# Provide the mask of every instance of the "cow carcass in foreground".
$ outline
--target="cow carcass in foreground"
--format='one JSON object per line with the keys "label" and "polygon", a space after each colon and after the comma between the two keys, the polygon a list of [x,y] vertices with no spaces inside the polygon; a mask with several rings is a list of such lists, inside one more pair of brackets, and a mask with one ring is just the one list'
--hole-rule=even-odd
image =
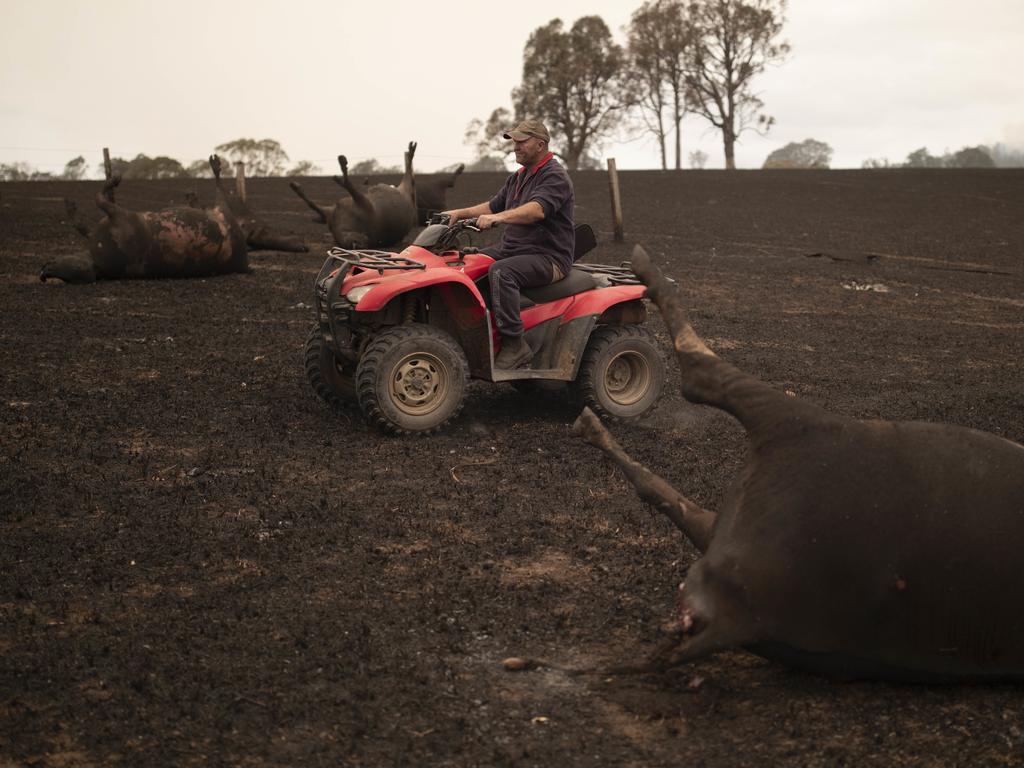
{"label": "cow carcass in foreground", "polygon": [[90,283],[100,279],[193,277],[248,271],[248,250],[274,250],[303,253],[308,249],[299,238],[275,236],[241,200],[230,201],[221,184],[219,157],[210,157],[217,191],[217,202],[211,209],[191,206],[174,207],[154,212],[134,212],[114,202],[114,190],[120,183],[119,175],[107,180],[95,203],[106,214],[92,230],[77,218],[77,211],[73,201],[65,200],[72,223],[88,242],[88,251],[59,257],[42,267],[40,280],[55,278],[72,283]]}
{"label": "cow carcass in foreground", "polygon": [[327,224],[336,243],[343,248],[377,248],[397,244],[417,222],[416,191],[412,163],[417,143],[411,141],[405,157],[405,169],[403,177],[398,186],[380,183],[361,189],[351,181],[348,175],[348,161],[344,155],[339,155],[338,160],[342,175],[334,180],[347,191],[350,196],[339,198],[333,206],[322,207],[307,196],[301,185],[293,181],[289,186],[316,214],[314,220]]}
{"label": "cow carcass in foreground", "polygon": [[748,434],[748,459],[717,514],[697,506],[624,453],[593,414],[585,410],[574,429],[603,450],[624,472],[643,499],[665,513],[702,553],[680,586],[678,634],[643,669],[665,669],[728,648],[741,647],[792,666],[837,677],[930,681],[1024,680],[1024,570],[1019,562],[1024,535],[1024,446],[981,431],[956,426],[917,422],[860,421],[838,416],[772,388],[716,357],[693,331],[676,290],[638,247],[632,265],[659,307],[673,340],[682,373],[682,392],[689,401],[721,408],[739,420]]}

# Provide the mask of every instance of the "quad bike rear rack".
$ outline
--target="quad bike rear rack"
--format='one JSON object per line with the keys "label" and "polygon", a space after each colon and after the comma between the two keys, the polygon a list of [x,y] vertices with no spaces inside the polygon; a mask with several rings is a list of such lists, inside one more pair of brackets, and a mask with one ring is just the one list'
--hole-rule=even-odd
{"label": "quad bike rear rack", "polygon": [[643,284],[633,271],[630,262],[626,261],[617,266],[590,264],[577,262],[573,265],[573,269],[589,273],[599,284],[614,285],[636,285]]}

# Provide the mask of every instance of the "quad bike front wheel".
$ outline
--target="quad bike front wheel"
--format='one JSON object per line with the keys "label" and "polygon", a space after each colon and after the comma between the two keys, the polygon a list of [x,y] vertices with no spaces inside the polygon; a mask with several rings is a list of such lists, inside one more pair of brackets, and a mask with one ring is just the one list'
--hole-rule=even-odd
{"label": "quad bike front wheel", "polygon": [[304,353],[304,366],[307,377],[314,392],[332,408],[340,409],[357,401],[354,379],[354,370],[341,364],[324,341],[320,327],[315,325],[306,341]]}
{"label": "quad bike front wheel", "polygon": [[663,388],[665,371],[663,360],[652,335],[645,327],[637,325],[600,326],[592,333],[581,361],[579,371],[573,388],[579,400],[600,416],[621,419],[639,418],[654,406]]}
{"label": "quad bike front wheel", "polygon": [[358,364],[355,379],[359,405],[369,420],[384,431],[394,434],[435,431],[453,419],[461,410],[469,377],[469,366],[463,350],[450,335],[434,327],[415,323],[392,327],[376,335],[369,343]]}

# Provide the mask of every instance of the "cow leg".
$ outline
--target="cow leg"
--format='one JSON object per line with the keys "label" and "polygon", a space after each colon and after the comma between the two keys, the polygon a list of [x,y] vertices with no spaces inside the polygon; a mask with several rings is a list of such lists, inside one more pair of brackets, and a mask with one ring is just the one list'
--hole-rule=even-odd
{"label": "cow leg", "polygon": [[679,493],[663,479],[629,457],[589,408],[585,408],[573,426],[573,433],[599,448],[619,467],[636,490],[641,499],[647,502],[661,512],[702,552],[706,551],[710,540],[716,516],[714,512],[703,509]]}
{"label": "cow leg", "polygon": [[114,190],[118,187],[122,180],[120,174],[116,174],[106,179],[99,195],[104,200],[110,203],[115,203]]}
{"label": "cow leg", "polygon": [[292,236],[275,235],[265,226],[258,226],[247,234],[247,246],[252,250],[269,250],[298,253],[303,252],[308,252],[308,248],[300,238]]}
{"label": "cow leg", "polygon": [[819,420],[831,418],[818,407],[790,397],[720,359],[704,343],[692,328],[682,304],[678,287],[669,281],[641,247],[635,246],[631,266],[647,287],[647,295],[658,306],[671,337],[680,364],[683,395],[691,402],[710,405],[725,410],[741,422],[756,445],[760,436],[778,434],[778,426],[786,421],[795,424],[812,414]]}
{"label": "cow leg", "polygon": [[316,213],[316,217],[313,221],[318,221],[325,224],[328,222],[328,216],[326,211],[308,197],[299,183],[293,181],[288,184],[292,190]]}
{"label": "cow leg", "polygon": [[372,217],[373,213],[373,205],[362,191],[357,188],[350,180],[348,174],[348,162],[346,156],[340,154],[338,157],[339,166],[342,172],[341,178],[335,177],[335,181],[347,191],[351,197],[354,205],[360,209],[368,216]]}
{"label": "cow leg", "polygon": [[405,165],[404,174],[402,179],[398,186],[399,191],[403,193],[410,201],[415,209],[416,205],[416,198],[415,181],[413,169],[413,159],[417,145],[416,142],[410,142],[408,146],[408,150],[405,154]]}
{"label": "cow leg", "polygon": [[87,226],[78,216],[78,211],[76,203],[69,198],[65,198],[64,201],[66,211],[72,225],[81,235],[87,239],[91,239],[91,232]]}
{"label": "cow leg", "polygon": [[116,174],[107,178],[106,177],[101,193],[104,199],[111,203],[115,203],[114,196],[114,189],[120,184],[121,180],[120,174]]}
{"label": "cow leg", "polygon": [[208,160],[212,171],[214,175],[215,180],[219,181],[220,179],[222,168],[222,164],[218,155],[215,154],[210,156]]}
{"label": "cow leg", "polygon": [[455,170],[452,175],[450,179],[443,185],[447,188],[451,188],[455,186],[458,177],[464,172],[465,168],[465,164],[460,164]]}
{"label": "cow leg", "polygon": [[622,674],[661,673],[712,654],[717,651],[736,647],[736,640],[724,633],[717,633],[710,626],[698,635],[690,636],[677,631],[672,638],[661,645],[646,661],[639,664],[618,665],[600,670],[604,674]]}
{"label": "cow leg", "polygon": [[215,154],[209,157],[209,163],[214,176],[217,204],[225,213],[230,213],[232,209],[228,200],[228,195],[222,184],[221,176],[222,166],[220,158]]}
{"label": "cow leg", "polygon": [[117,174],[106,180],[102,189],[96,196],[96,204],[102,211],[112,218],[118,213],[125,210],[119,207],[114,200],[114,189],[121,183],[121,176]]}

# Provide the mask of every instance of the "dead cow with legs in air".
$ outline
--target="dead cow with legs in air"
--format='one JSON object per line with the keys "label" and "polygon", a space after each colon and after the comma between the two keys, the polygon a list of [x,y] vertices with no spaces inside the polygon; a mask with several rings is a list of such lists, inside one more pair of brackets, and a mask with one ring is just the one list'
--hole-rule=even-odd
{"label": "dead cow with legs in air", "polygon": [[869,678],[932,682],[1024,679],[1024,571],[1019,562],[1024,534],[1024,446],[981,431],[956,426],[918,422],[860,421],[836,415],[775,389],[718,358],[692,330],[678,292],[638,247],[632,265],[659,307],[674,343],[682,374],[682,392],[689,401],[721,408],[736,418],[748,432],[748,459],[717,513],[700,508],[647,469],[630,459],[592,413],[585,410],[575,425],[576,432],[604,451],[622,470],[643,499],[665,514],[702,553],[679,590],[680,617],[676,636],[639,670],[665,669],[737,646],[798,668],[843,678]]}
{"label": "dead cow with legs in air", "polygon": [[316,214],[314,220],[327,224],[337,245],[343,248],[376,248],[392,245],[398,242],[415,226],[417,218],[416,189],[412,166],[416,143],[411,141],[405,157],[405,173],[399,185],[377,184],[361,189],[351,181],[348,175],[348,161],[344,155],[339,155],[338,160],[342,175],[334,180],[349,193],[349,197],[338,199],[334,206],[322,207],[309,198],[298,182],[291,182],[290,187]]}
{"label": "dead cow with legs in air", "polygon": [[154,212],[134,212],[114,202],[114,190],[120,183],[119,175],[108,179],[95,201],[105,215],[92,230],[77,218],[77,210],[72,200],[65,201],[72,223],[88,242],[88,252],[62,256],[46,264],[40,274],[40,279],[56,278],[71,283],[91,283],[99,279],[192,277],[248,271],[248,250],[273,250],[304,253],[307,249],[299,238],[275,236],[242,201],[230,201],[221,184],[219,157],[210,157],[217,191],[217,204],[206,209],[189,206],[175,207]]}

